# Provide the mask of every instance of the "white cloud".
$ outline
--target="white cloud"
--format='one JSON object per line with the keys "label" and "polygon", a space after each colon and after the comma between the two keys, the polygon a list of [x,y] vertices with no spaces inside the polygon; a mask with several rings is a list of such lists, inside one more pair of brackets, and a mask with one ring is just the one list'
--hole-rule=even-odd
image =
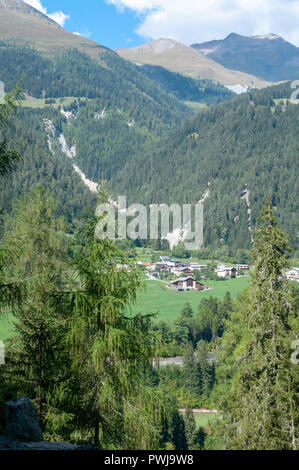
{"label": "white cloud", "polygon": [[270,33],[274,33],[279,35],[299,46],[299,0],[105,0],[109,3],[114,5],[120,10],[127,8],[140,15],[140,23],[136,31],[140,36],[150,39],[157,39],[163,37],[169,37],[188,44],[215,39],[220,39],[233,32],[245,35],[260,35]]}
{"label": "white cloud", "polygon": [[40,0],[24,0],[24,2],[38,10],[42,13],[46,15],[57,23],[61,26],[63,27],[65,23],[65,22],[70,16],[65,14],[61,11],[58,11],[51,14],[48,13],[46,8],[42,5]]}
{"label": "white cloud", "polygon": [[72,33],[81,37],[88,38],[92,37],[91,36],[91,32],[89,31],[88,30],[88,29],[84,29],[86,30],[83,32],[74,32]]}

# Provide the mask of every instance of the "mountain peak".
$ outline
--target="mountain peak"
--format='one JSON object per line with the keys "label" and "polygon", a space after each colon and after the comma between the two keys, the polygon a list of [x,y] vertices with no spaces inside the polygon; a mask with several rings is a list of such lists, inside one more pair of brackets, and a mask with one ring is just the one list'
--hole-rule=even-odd
{"label": "mountain peak", "polygon": [[180,44],[179,42],[172,39],[166,38],[162,38],[155,40],[140,46],[133,47],[132,50],[148,52],[151,52],[157,54],[162,53],[175,47]]}
{"label": "mountain peak", "polygon": [[229,34],[224,40],[235,39],[243,37],[242,35],[241,35],[233,32]]}
{"label": "mountain peak", "polygon": [[18,16],[21,15],[30,18],[34,18],[38,19],[47,23],[47,26],[58,29],[62,29],[60,25],[46,15],[41,12],[35,8],[20,0],[0,0],[0,9],[4,10],[8,13]]}
{"label": "mountain peak", "polygon": [[98,53],[110,50],[95,42],[67,31],[46,15],[21,0],[0,0],[0,40],[17,45],[26,45],[34,48],[45,54],[52,55],[59,51],[75,48],[87,54],[98,62],[102,62]]}
{"label": "mountain peak", "polygon": [[23,14],[32,16],[37,17],[46,21],[47,21],[48,25],[57,28],[61,29],[60,25],[59,25],[54,21],[44,14],[35,8],[20,0],[0,0],[0,9],[5,10],[8,12],[11,12],[15,14]]}
{"label": "mountain peak", "polygon": [[299,48],[285,40],[278,35],[273,33],[248,37],[234,33],[230,33],[224,40],[211,41],[200,44],[193,44],[192,47],[201,52],[207,57],[215,61],[223,66],[232,70],[237,70],[248,74],[252,74],[262,79],[274,82],[279,81],[297,79],[299,70]]}
{"label": "mountain peak", "polygon": [[162,67],[173,72],[188,76],[194,78],[203,78],[212,80],[227,85],[233,85],[254,86],[258,88],[269,85],[264,81],[262,81],[251,75],[239,73],[226,69],[189,46],[175,40],[167,38],[162,38],[143,45],[126,49],[115,49],[120,56],[137,64],[145,64]]}

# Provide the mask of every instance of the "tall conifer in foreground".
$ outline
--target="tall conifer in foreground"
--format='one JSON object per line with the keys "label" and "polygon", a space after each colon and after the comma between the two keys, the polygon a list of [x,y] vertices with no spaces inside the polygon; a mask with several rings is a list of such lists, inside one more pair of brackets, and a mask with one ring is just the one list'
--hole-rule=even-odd
{"label": "tall conifer in foreground", "polygon": [[37,187],[24,196],[18,203],[12,215],[7,220],[4,241],[17,252],[14,264],[6,274],[9,282],[10,278],[16,285],[25,284],[26,288],[22,295],[21,302],[14,305],[12,310],[16,335],[8,341],[7,356],[7,362],[4,369],[7,383],[11,383],[18,396],[26,395],[34,400],[38,416],[43,426],[48,422],[49,416],[55,414],[53,405],[57,394],[69,375],[70,363],[67,352],[65,337],[68,326],[67,317],[55,306],[57,294],[70,289],[69,268],[69,262],[62,220],[55,218],[55,203],[52,197],[41,187]]}
{"label": "tall conifer in foreground", "polygon": [[249,303],[243,323],[246,329],[243,333],[242,344],[238,346],[240,354],[240,365],[233,380],[233,392],[229,406],[231,424],[228,428],[229,447],[233,449],[263,450],[268,449],[296,449],[298,445],[298,383],[298,365],[291,363],[291,343],[296,337],[296,332],[289,326],[296,313],[287,285],[283,278],[284,272],[288,266],[287,258],[289,251],[287,236],[277,228],[270,201],[262,212],[260,218],[260,225],[255,234],[253,254],[255,265],[249,296]]}
{"label": "tall conifer in foreground", "polygon": [[[12,262],[13,257],[7,246],[1,243],[0,248],[0,311],[10,306],[15,302],[20,300],[21,287],[11,283],[5,282],[4,277],[5,277],[4,272]],[[0,181],[3,185],[3,179],[8,177],[11,172],[16,168],[17,164],[21,159],[21,156],[19,152],[15,147],[15,143],[8,142],[5,133],[1,135],[0,148]],[[0,104],[0,128],[1,134],[8,125],[8,117],[11,112],[16,110],[16,106],[21,96],[21,89],[17,87],[6,95],[3,104]],[[3,215],[3,211],[0,207],[0,217]],[[0,223],[2,224],[2,220],[0,218]]]}
{"label": "tall conifer in foreground", "polygon": [[[126,258],[125,253],[118,250],[113,241],[107,238],[97,238],[95,231],[96,225],[102,219],[91,216],[85,225],[76,242],[76,250],[75,267],[81,287],[71,295],[68,308],[72,316],[72,333],[70,339],[73,350],[73,368],[81,379],[76,413],[77,426],[86,440],[104,448],[147,449],[157,447],[159,439],[159,424],[161,420],[161,408],[158,397],[144,382],[144,372],[147,367],[151,367],[154,354],[154,339],[150,332],[150,316],[130,315],[129,304],[135,300],[138,289],[141,285],[140,273],[133,261]],[[107,195],[103,189],[99,202],[107,203]]]}

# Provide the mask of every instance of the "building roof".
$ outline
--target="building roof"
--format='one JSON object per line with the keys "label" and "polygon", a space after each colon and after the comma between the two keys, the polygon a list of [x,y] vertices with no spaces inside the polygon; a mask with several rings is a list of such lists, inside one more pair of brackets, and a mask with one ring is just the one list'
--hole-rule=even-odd
{"label": "building roof", "polygon": [[234,267],[230,267],[222,266],[218,268],[217,271],[217,272],[221,272],[235,270],[235,268]]}
{"label": "building roof", "polygon": [[196,280],[191,276],[186,276],[188,277],[181,277],[173,281],[171,281],[171,284],[179,282],[184,282],[190,279],[194,281]]}

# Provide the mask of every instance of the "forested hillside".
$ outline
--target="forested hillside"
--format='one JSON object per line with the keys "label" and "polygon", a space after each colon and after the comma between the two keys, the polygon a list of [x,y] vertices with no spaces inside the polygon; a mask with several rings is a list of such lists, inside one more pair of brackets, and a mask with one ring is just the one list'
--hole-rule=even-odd
{"label": "forested hillside", "polygon": [[215,105],[233,97],[234,95],[231,91],[226,88],[207,79],[194,79],[182,75],[178,73],[172,72],[162,67],[145,64],[142,67],[142,71],[146,73],[150,79],[154,81],[158,84],[165,90],[175,95],[179,99],[186,101],[203,103],[207,105]]}
{"label": "forested hillside", "polygon": [[[90,99],[101,98],[103,105],[125,107],[127,111],[133,114],[138,112],[147,115],[147,119],[158,120],[159,129],[163,124],[169,125],[191,115],[191,111],[172,96],[165,93],[158,87],[138,68],[120,58],[116,54],[108,53],[102,53],[102,57],[105,62],[105,66],[100,65],[94,61],[87,55],[75,49],[70,49],[62,54],[50,59],[44,57],[34,49],[17,47],[2,42],[0,49],[1,71],[1,79],[4,83],[7,90],[12,89],[17,80],[22,77],[22,87],[27,94],[38,98],[44,96],[49,98],[70,96],[79,97],[85,97]],[[157,123],[153,123],[153,127],[157,127]]]}
{"label": "forested hillside", "polygon": [[19,164],[16,172],[11,175],[0,188],[0,207],[10,210],[21,195],[29,191],[31,187],[40,184],[46,188],[55,192],[59,205],[58,212],[67,218],[70,222],[79,215],[85,214],[92,209],[95,203],[95,197],[82,182],[62,153],[55,149],[55,154],[51,153],[47,143],[47,136],[43,119],[46,117],[50,119],[58,126],[56,122],[58,113],[51,109],[30,111],[19,109],[17,115],[10,118],[10,125],[4,135],[9,142],[13,142],[12,147],[19,149],[23,159]]}
{"label": "forested hillside", "polygon": [[[0,56],[2,67],[1,78],[8,90],[16,83],[16,77],[22,77],[22,87],[28,97],[38,98],[39,109],[32,109],[31,99],[24,101],[9,130],[11,141],[20,141],[25,161],[11,177],[10,183],[1,188],[0,199],[2,205],[8,210],[16,199],[34,183],[42,183],[45,187],[55,188],[61,202],[61,211],[70,220],[91,205],[94,198],[74,170],[74,163],[95,184],[102,178],[108,180],[113,197],[123,194],[135,202],[195,203],[205,196],[205,245],[211,247],[249,248],[257,214],[266,195],[271,195],[281,227],[291,236],[293,247],[296,243],[295,213],[296,189],[295,167],[298,150],[298,106],[285,102],[291,94],[290,84],[253,91],[206,110],[202,110],[193,118],[193,111],[183,102],[192,101],[210,105],[227,99],[232,95],[223,88],[206,81],[196,81],[156,67],[139,67],[123,60],[114,53],[102,52],[102,66],[85,54],[74,49],[49,58],[28,47],[24,48],[1,43]],[[46,123],[52,127],[50,135]]]}
{"label": "forested hillside", "polygon": [[[24,162],[1,191],[1,202],[6,208],[34,183],[40,182],[47,187],[55,188],[63,207],[62,211],[70,220],[89,205],[94,198],[73,171],[72,164],[76,164],[91,181],[98,182],[101,177],[108,180],[111,192],[115,198],[120,194],[135,202],[195,203],[206,196],[204,207],[205,214],[204,243],[210,247],[229,246],[236,249],[249,247],[258,212],[266,196],[271,195],[280,225],[292,237],[292,246],[296,247],[296,193],[297,183],[295,173],[298,150],[297,132],[299,107],[286,101],[290,94],[290,85],[286,84],[259,91],[254,91],[212,108],[204,110],[178,127],[179,120],[189,112],[183,107],[183,113],[173,112],[173,108],[156,104],[155,100],[145,98],[147,106],[144,113],[141,94],[129,86],[133,94],[110,98],[100,93],[98,98],[74,98],[71,104],[64,104],[64,100],[57,100],[57,109],[48,104],[41,109],[20,109],[10,129],[11,139],[26,142],[24,150]],[[44,120],[48,120],[53,124],[54,134],[49,136]],[[90,60],[73,50],[69,55],[70,62],[78,55],[83,60]],[[175,98],[160,91],[160,97],[172,99],[178,106],[182,106]],[[72,155],[68,154],[61,141],[62,134],[68,149],[72,148]],[[133,73],[133,66],[128,65],[127,78]],[[51,146],[56,149],[53,157],[49,148],[49,140]],[[83,83],[88,96],[88,79]],[[72,90],[64,88],[66,93]]]}
{"label": "forested hillside", "polygon": [[251,235],[248,227],[255,228],[256,215],[267,195],[271,195],[273,204],[277,209],[277,216],[280,224],[291,237],[293,246],[296,242],[296,193],[298,186],[296,171],[299,147],[298,137],[299,107],[279,98],[290,97],[290,85],[286,84],[261,91],[254,91],[236,98],[234,100],[200,113],[160,142],[144,155],[138,155],[128,163],[123,171],[111,182],[111,186],[119,193],[127,192],[131,200],[143,202],[187,203],[196,202],[206,195],[204,206],[205,228],[205,244],[210,246],[229,245],[235,247],[249,247]]}
{"label": "forested hillside", "polygon": [[[3,42],[0,46],[1,78],[7,91],[13,88],[19,78],[27,98],[35,97],[36,109],[32,109],[32,99],[25,100],[15,116],[11,117],[8,138],[14,142],[19,142],[23,160],[16,173],[12,174],[10,181],[0,189],[1,206],[9,209],[19,196],[34,184],[41,183],[46,187],[55,189],[61,203],[61,211],[71,221],[74,216],[92,206],[94,198],[71,166],[75,163],[95,184],[102,177],[112,181],[133,156],[143,154],[164,135],[194,113],[184,102],[188,100],[209,104],[230,98],[232,94],[227,90],[208,81],[200,83],[173,73],[172,87],[170,91],[165,79],[153,79],[142,69],[122,59],[112,52],[101,53],[102,66],[87,55],[75,49],[66,51],[51,58],[43,56],[33,48],[16,46]],[[66,152],[59,140],[61,134],[66,140],[66,146],[75,148],[71,163],[66,157]],[[54,127],[54,135],[49,135],[45,121]],[[185,80],[189,88],[182,96]]]}

